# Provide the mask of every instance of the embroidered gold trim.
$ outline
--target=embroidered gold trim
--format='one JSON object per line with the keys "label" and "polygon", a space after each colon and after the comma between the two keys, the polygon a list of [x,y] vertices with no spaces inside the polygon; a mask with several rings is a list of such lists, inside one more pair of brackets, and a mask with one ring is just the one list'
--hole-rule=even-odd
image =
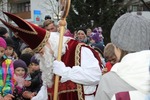
{"label": "embroidered gold trim", "polygon": [[[58,93],[58,95],[60,95],[62,93],[70,92],[74,92],[78,90],[76,89],[72,90],[65,90]],[[59,96],[58,97],[58,100],[59,100]]]}
{"label": "embroidered gold trim", "polygon": [[32,51],[37,52],[38,52],[44,47],[50,36],[50,32],[46,31],[46,34],[42,42]]}
{"label": "embroidered gold trim", "polygon": [[[66,90],[58,92],[58,97],[57,95],[58,99],[59,100],[59,95],[63,93],[72,92],[76,92],[77,90],[78,89],[75,89],[71,90]],[[49,93],[48,94],[51,99],[49,100],[52,100],[52,95],[53,94]]]}
{"label": "embroidered gold trim", "polygon": [[72,89],[74,90],[66,90],[58,92],[58,94],[69,92],[74,92],[78,90],[76,89]]}
{"label": "embroidered gold trim", "polygon": [[[82,45],[86,45],[83,43],[79,43],[76,48],[75,53],[75,63],[76,67],[78,65],[80,65],[80,49]],[[84,98],[82,96],[84,95],[82,91],[82,85],[81,84],[77,84],[78,98],[78,100],[84,100]]]}

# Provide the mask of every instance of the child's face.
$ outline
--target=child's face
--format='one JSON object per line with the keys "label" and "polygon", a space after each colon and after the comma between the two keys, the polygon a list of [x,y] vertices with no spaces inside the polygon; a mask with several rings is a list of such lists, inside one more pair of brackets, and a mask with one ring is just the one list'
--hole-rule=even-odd
{"label": "child's face", "polygon": [[7,56],[11,56],[13,53],[13,48],[11,46],[7,46],[6,50],[5,51],[5,55]]}
{"label": "child's face", "polygon": [[25,69],[21,67],[19,67],[15,69],[15,75],[17,76],[24,77],[25,73]]}
{"label": "child's face", "polygon": [[121,50],[115,46],[114,47],[114,53],[116,53],[112,56],[106,59],[112,64],[113,65],[118,62],[120,61],[121,57]]}
{"label": "child's face", "polygon": [[29,72],[32,73],[35,71],[39,70],[39,65],[35,64],[36,63],[31,63],[29,67]]}
{"label": "child's face", "polygon": [[93,31],[89,30],[87,32],[87,36],[90,36],[92,32]]}
{"label": "child's face", "polygon": [[0,58],[4,55],[5,51],[5,48],[1,47],[0,48]]}
{"label": "child's face", "polygon": [[115,55],[110,57],[106,60],[108,61],[113,65],[118,62],[117,57]]}

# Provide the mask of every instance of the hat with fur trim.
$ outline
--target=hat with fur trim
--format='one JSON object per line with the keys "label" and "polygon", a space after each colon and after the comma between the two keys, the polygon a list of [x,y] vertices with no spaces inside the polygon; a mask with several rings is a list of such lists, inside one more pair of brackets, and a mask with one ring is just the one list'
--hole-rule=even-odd
{"label": "hat with fur trim", "polygon": [[145,50],[149,50],[150,48],[150,20],[149,20],[144,17],[140,15],[134,15],[130,13],[127,13],[123,15],[119,18],[117,20],[113,26],[111,30],[111,42],[121,49],[129,52],[135,52]]}
{"label": "hat with fur trim", "polygon": [[[0,19],[3,24],[4,24],[13,31],[14,31],[15,35],[16,35],[21,39],[27,44],[28,44],[31,49],[33,49],[33,51],[38,52],[43,48],[48,40],[49,36],[50,36],[50,32],[46,31],[46,30],[31,23],[27,21],[26,21],[19,17],[10,13],[4,12],[3,13],[5,14],[18,25],[18,27],[13,25],[9,23],[4,21],[5,20]],[[32,41],[34,40],[35,42]]]}

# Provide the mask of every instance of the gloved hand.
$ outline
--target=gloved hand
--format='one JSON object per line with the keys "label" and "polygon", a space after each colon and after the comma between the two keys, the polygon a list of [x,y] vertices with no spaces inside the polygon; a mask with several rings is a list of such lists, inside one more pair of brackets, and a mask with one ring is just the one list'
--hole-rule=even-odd
{"label": "gloved hand", "polygon": [[31,100],[48,100],[48,98],[47,87],[43,85],[37,95],[32,98]]}
{"label": "gloved hand", "polygon": [[68,71],[72,68],[69,67],[65,67],[67,66],[61,61],[58,61],[56,59],[53,63],[53,73],[63,77],[64,75],[65,77],[67,73],[68,75]]}

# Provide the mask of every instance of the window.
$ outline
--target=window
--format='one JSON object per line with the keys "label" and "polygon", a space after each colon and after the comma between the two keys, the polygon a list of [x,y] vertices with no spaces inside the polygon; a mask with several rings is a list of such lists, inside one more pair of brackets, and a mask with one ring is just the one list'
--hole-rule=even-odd
{"label": "window", "polygon": [[138,9],[138,5],[132,5],[132,11],[137,11]]}
{"label": "window", "polygon": [[132,11],[143,11],[143,7],[139,5],[132,5]]}
{"label": "window", "polygon": [[26,12],[30,11],[30,2],[24,2],[26,3],[21,3],[17,4],[17,12]]}
{"label": "window", "polygon": [[30,11],[30,3],[26,3],[25,6],[25,11]]}

